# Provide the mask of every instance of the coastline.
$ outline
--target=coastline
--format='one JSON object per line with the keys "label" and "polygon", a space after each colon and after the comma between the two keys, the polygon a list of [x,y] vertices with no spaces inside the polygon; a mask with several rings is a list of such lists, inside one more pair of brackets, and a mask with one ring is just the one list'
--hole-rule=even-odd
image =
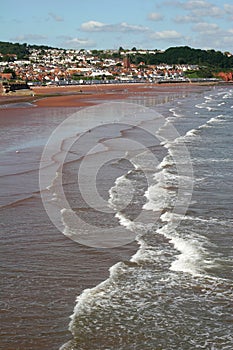
{"label": "coastline", "polygon": [[[71,335],[68,329],[69,317],[73,311],[76,296],[81,294],[83,290],[94,287],[109,277],[109,268],[119,261],[128,261],[138,249],[138,245],[135,241],[127,246],[113,249],[97,250],[77,244],[64,236],[54,228],[45,214],[38,192],[34,192],[31,198],[3,209],[5,225],[3,234],[4,242],[2,249],[5,267],[4,275],[5,287],[5,295],[3,299],[7,304],[9,299],[9,290],[12,294],[12,304],[7,306],[7,310],[3,316],[5,334],[10,335],[10,344],[8,336],[2,340],[6,350],[10,349],[20,342],[24,349],[40,350],[42,348],[56,349],[70,339]],[[44,97],[45,92],[56,94],[51,88],[40,90],[40,94],[31,98],[43,98],[35,102],[38,108],[30,107],[1,109],[3,122],[5,119],[6,126],[13,127],[18,124],[18,132],[23,139],[25,135],[29,135],[28,130],[32,130],[32,139],[43,130],[48,131],[54,127],[50,124],[54,118],[54,123],[60,123],[65,117],[65,113],[70,113],[69,107],[83,107],[82,103],[93,105],[105,100],[135,98],[146,98],[151,96],[159,103],[159,97],[172,96],[202,92],[209,87],[191,84],[170,85],[166,86],[145,84],[138,86],[102,86],[98,91],[88,86],[79,99],[79,91],[74,91],[74,87],[66,88],[58,88],[66,95]],[[29,174],[26,168],[25,158],[33,170],[35,159],[40,159],[41,151],[41,147],[33,149],[31,146],[18,153],[11,151],[10,160],[6,157],[6,166],[22,166],[22,176],[9,168],[9,182],[6,183],[5,188],[14,187],[22,188],[22,193],[28,186],[26,171],[30,180],[38,181],[38,175],[36,170]],[[14,253],[12,255],[12,242],[15,242]],[[17,327],[17,331],[12,335],[11,331]],[[19,163],[21,155],[24,162]],[[22,324],[16,323],[23,318]],[[8,136],[9,143],[12,144],[12,140]],[[10,230],[11,236],[6,235]],[[25,128],[24,134],[21,128]],[[12,224],[12,216],[15,220]],[[42,104],[37,104],[40,100]],[[14,135],[11,131],[10,135]]]}
{"label": "coastline", "polygon": [[158,84],[150,83],[143,83],[131,84],[133,83],[90,85],[81,85],[59,86],[53,87],[49,86],[43,87],[35,87],[31,88],[31,94],[14,93],[10,95],[0,95],[0,106],[10,108],[15,106],[12,105],[23,103],[28,104],[27,108],[34,107],[85,107],[94,105],[105,100],[118,100],[127,99],[138,94],[154,95],[156,93],[170,93],[182,90],[186,92],[191,92],[202,87],[219,85],[215,83],[185,83],[177,83],[173,84],[169,83]]}

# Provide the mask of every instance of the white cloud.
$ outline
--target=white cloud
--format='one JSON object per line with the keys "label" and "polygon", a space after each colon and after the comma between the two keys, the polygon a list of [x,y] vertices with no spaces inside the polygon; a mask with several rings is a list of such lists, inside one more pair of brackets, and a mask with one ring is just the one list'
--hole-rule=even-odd
{"label": "white cloud", "polygon": [[216,18],[220,17],[224,15],[224,11],[219,7],[207,1],[203,0],[190,0],[186,2],[179,2],[178,6],[182,7],[184,9],[189,11],[191,16],[196,17],[202,17],[206,16],[211,17],[216,17]]}
{"label": "white cloud", "polygon": [[183,1],[174,1],[173,6],[179,7],[186,11],[187,11],[187,15],[177,15],[173,20],[177,23],[191,23],[200,22],[200,17],[207,17],[220,18],[224,16],[225,11],[219,7],[214,5],[211,3],[207,1],[203,0],[190,0],[185,2]]}
{"label": "white cloud", "polygon": [[232,32],[228,31],[220,31],[217,36],[213,33],[210,34],[202,33],[195,38],[193,36],[192,40],[192,44],[193,46],[202,48],[207,49],[213,49],[223,51],[231,51],[231,47],[233,46],[233,30]]}
{"label": "white cloud", "polygon": [[208,8],[209,8],[210,4],[210,3],[204,0],[190,0],[183,3],[180,3],[183,8],[191,10],[193,9]]}
{"label": "white cloud", "polygon": [[212,17],[219,18],[223,16],[224,15],[224,11],[218,7],[216,6],[211,6],[211,5],[207,8],[202,8],[193,9],[191,12],[192,15],[198,17]]}
{"label": "white cloud", "polygon": [[12,41],[22,42],[33,41],[42,41],[47,39],[47,36],[35,34],[24,34],[26,35],[21,35],[11,38]]}
{"label": "white cloud", "polygon": [[148,15],[148,19],[152,21],[160,21],[164,18],[163,17],[160,13],[152,12],[154,13],[149,13]]}
{"label": "white cloud", "polygon": [[145,32],[149,30],[149,28],[143,26],[137,25],[131,25],[124,22],[116,26],[120,29],[117,31],[129,32],[127,31],[138,32]]}
{"label": "white cloud", "polygon": [[199,18],[194,16],[189,15],[185,15],[183,16],[176,16],[173,20],[175,21],[173,22],[180,23],[190,23],[199,22]]}
{"label": "white cloud", "polygon": [[52,12],[49,12],[48,14],[50,17],[51,18],[55,21],[57,22],[61,22],[65,20],[61,17]]}
{"label": "white cloud", "polygon": [[194,31],[205,34],[216,34],[219,30],[220,29],[218,25],[214,23],[210,23],[202,22],[203,23],[199,23],[193,26],[193,31]]}
{"label": "white cloud", "polygon": [[100,22],[94,21],[88,21],[90,22],[86,22],[81,25],[81,29],[84,31],[93,32],[103,31],[103,29],[105,26],[105,24]]}
{"label": "white cloud", "polygon": [[228,4],[224,4],[224,9],[226,13],[232,15],[233,13],[233,5]]}
{"label": "white cloud", "polygon": [[63,44],[64,46],[68,47],[77,48],[81,48],[94,47],[97,45],[93,41],[88,39],[78,38],[64,37],[65,41]]}
{"label": "white cloud", "polygon": [[143,26],[137,25],[131,25],[125,22],[124,22],[117,24],[106,24],[101,22],[93,21],[88,21],[90,22],[86,22],[81,25],[81,30],[87,32],[145,32],[149,30],[148,28]]}
{"label": "white cloud", "polygon": [[183,37],[183,35],[174,30],[164,30],[166,31],[156,32],[152,33],[150,36],[152,39],[163,40],[175,39],[179,39]]}
{"label": "white cloud", "polygon": [[233,20],[233,5],[228,4],[224,4],[224,9],[227,16],[228,14],[228,19],[231,20]]}
{"label": "white cloud", "polygon": [[183,5],[182,4],[180,1],[176,0],[165,0],[159,5],[162,6],[171,7],[171,6],[175,7]]}

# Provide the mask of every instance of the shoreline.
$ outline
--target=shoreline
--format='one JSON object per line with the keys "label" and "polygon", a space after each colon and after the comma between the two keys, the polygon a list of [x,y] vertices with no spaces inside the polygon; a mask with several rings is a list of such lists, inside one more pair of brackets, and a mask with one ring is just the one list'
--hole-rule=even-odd
{"label": "shoreline", "polygon": [[[2,256],[7,267],[4,272],[6,276],[5,299],[8,303],[10,291],[14,305],[10,305],[8,311],[3,314],[4,334],[7,334],[6,340],[2,339],[3,345],[7,349],[13,348],[20,343],[24,349],[58,348],[73,338],[68,330],[69,318],[76,304],[75,300],[85,289],[94,288],[100,283],[109,278],[109,268],[120,261],[128,261],[138,251],[139,247],[136,242],[120,248],[98,250],[80,245],[64,236],[52,225],[46,215],[39,197],[35,194],[32,198],[18,204],[4,208],[4,252]],[[50,105],[36,108],[31,106],[24,108],[10,108],[2,109],[2,124],[13,128],[15,124],[21,138],[29,134],[30,139],[44,130],[50,134],[50,130],[63,120],[63,114],[69,114],[71,110]],[[190,85],[182,86],[171,85],[167,87],[159,85],[145,88],[141,86],[124,97],[125,91],[117,90],[121,97],[145,98],[154,96],[154,100],[168,96],[196,93],[214,88],[210,86]],[[27,146],[30,151],[11,152],[12,158],[6,159],[6,164],[25,167],[25,160],[31,163],[34,170],[35,161],[40,158],[40,145],[32,153],[30,146]],[[77,103],[93,100],[93,104],[97,104],[111,98],[116,92],[108,85],[104,94],[101,90],[103,98],[96,99],[97,94],[90,91],[83,92],[84,100],[77,99]],[[18,187],[28,191],[27,173],[17,174],[9,178],[8,188],[14,189],[16,182]],[[75,102],[79,92],[69,91],[63,91],[63,103],[67,102],[68,93],[72,93]],[[29,174],[30,181],[38,181],[38,174],[34,171]],[[13,140],[8,135],[17,136],[14,131],[9,135],[6,131],[5,136],[11,146]],[[43,97],[43,103],[50,103],[55,96]],[[14,242],[15,250],[12,254],[12,242]],[[17,273],[13,274],[11,269],[16,269]],[[29,130],[34,131],[31,137]],[[38,96],[30,96],[35,100]],[[23,163],[19,162],[22,155]],[[73,107],[68,104],[64,107]],[[53,107],[58,107],[54,112]],[[11,231],[11,235],[6,234]],[[13,333],[12,329],[17,329]]]}
{"label": "shoreline", "polygon": [[32,94],[30,95],[23,95],[22,93],[9,95],[0,95],[0,106],[7,105],[7,109],[13,107],[14,104],[26,103],[31,104],[25,108],[43,107],[85,107],[95,105],[104,100],[117,100],[126,99],[140,93],[140,94],[144,93],[148,95],[158,93],[172,93],[185,89],[185,91],[190,92],[200,87],[215,86],[220,85],[215,83],[186,83],[177,83],[173,84],[169,83],[158,84],[148,83],[143,83],[131,84],[133,83],[90,85],[76,85],[53,87],[49,86],[43,87],[35,87],[31,88]]}

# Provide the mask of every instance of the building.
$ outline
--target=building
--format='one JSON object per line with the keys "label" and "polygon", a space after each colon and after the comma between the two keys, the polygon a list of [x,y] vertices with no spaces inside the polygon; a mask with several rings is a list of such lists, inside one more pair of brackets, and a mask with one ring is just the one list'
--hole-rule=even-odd
{"label": "building", "polygon": [[128,56],[124,57],[123,62],[123,67],[126,69],[130,69],[131,66],[130,61],[130,57],[127,55]]}

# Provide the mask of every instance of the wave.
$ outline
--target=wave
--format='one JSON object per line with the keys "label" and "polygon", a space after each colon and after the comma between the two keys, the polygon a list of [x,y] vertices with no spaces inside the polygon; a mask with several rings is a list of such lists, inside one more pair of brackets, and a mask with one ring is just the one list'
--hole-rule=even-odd
{"label": "wave", "polygon": [[208,96],[204,96],[205,99],[209,101],[213,101],[213,100],[212,96],[214,95],[210,95]]}
{"label": "wave", "polygon": [[6,204],[0,205],[0,209],[4,209],[13,207],[23,204],[28,201],[36,198],[34,197],[36,196],[32,195],[30,196],[29,196],[16,200]]}
{"label": "wave", "polygon": [[4,109],[17,108],[30,108],[28,107],[34,108],[37,106],[33,104],[28,102],[19,102],[17,103],[12,103],[0,105],[0,109]]}
{"label": "wave", "polygon": [[174,161],[172,157],[170,157],[172,156],[168,154],[168,155],[164,157],[160,164],[158,165],[158,169],[164,169],[168,167],[170,167],[174,165]]}
{"label": "wave", "polygon": [[170,108],[169,110],[173,115],[174,117],[178,118],[182,117],[182,114],[180,114],[177,112],[178,108],[176,107],[174,108]]}
{"label": "wave", "polygon": [[232,94],[233,93],[229,92],[223,96],[221,97],[224,99],[228,99],[232,98]]}
{"label": "wave", "polygon": [[[183,135],[176,138],[170,138],[162,133],[171,120],[167,119],[159,131],[164,136],[161,145],[167,149],[167,153],[156,169],[148,167],[148,163],[143,169],[142,163],[134,163],[134,170],[116,179],[114,186],[109,190],[109,204],[115,209],[120,225],[137,234],[136,239],[139,245],[138,252],[127,262],[120,262],[110,268],[109,278],[92,289],[87,289],[77,298],[69,329],[77,339],[80,333],[82,337],[82,327],[87,327],[87,333],[91,331],[88,327],[90,322],[94,328],[100,327],[98,316],[102,311],[111,314],[110,323],[114,324],[114,318],[119,309],[123,309],[123,314],[119,313],[119,317],[128,315],[131,323],[134,316],[131,312],[138,297],[138,303],[151,305],[150,294],[150,288],[154,287],[153,280],[162,289],[162,293],[168,295],[168,289],[179,286],[178,291],[178,298],[172,298],[172,314],[174,310],[174,300],[189,300],[192,294],[186,294],[186,298],[182,299],[180,291],[185,289],[194,293],[195,302],[201,296],[204,306],[209,297],[212,307],[215,294],[218,298],[223,295],[219,286],[224,281],[210,274],[219,264],[212,250],[216,248],[202,230],[204,226],[218,225],[229,226],[233,223],[223,220],[188,215],[191,211],[184,214],[173,210],[174,204],[173,200],[176,196],[178,186],[188,191],[192,181],[199,181],[200,179],[193,180],[191,170],[187,173],[176,171],[176,166],[183,166],[187,160],[180,151],[180,146],[190,139],[196,138],[200,136],[202,128],[208,127],[210,128],[223,119],[223,115],[210,118],[205,114],[207,120],[204,124],[189,130]],[[155,172],[149,178],[148,185],[143,195],[146,201],[141,208],[142,212],[152,213],[151,218],[159,211],[158,220],[145,222],[132,220],[122,208],[127,205],[132,197],[131,188],[136,188],[131,175],[135,174],[134,180],[138,181],[136,171]],[[157,289],[153,289],[159,304],[162,298]],[[207,96],[206,101],[215,101],[211,96]],[[161,279],[158,272],[160,267],[163,272]],[[159,311],[156,307],[156,314],[159,318]],[[173,114],[175,119],[181,116]],[[142,294],[138,293],[140,289],[144,290]],[[166,329],[169,322],[166,317]],[[134,274],[136,276],[135,280],[131,279]],[[118,334],[115,328],[113,334]],[[164,307],[161,312],[164,316]],[[67,349],[72,349],[72,344]],[[65,345],[62,349],[66,349]]]}
{"label": "wave", "polygon": [[204,103],[194,105],[196,106],[194,107],[201,109],[205,109],[210,112],[215,111],[218,109],[213,107],[207,106],[207,102]]}
{"label": "wave", "polygon": [[20,172],[10,173],[5,174],[1,175],[0,174],[0,178],[3,178],[12,176],[27,175],[31,174],[32,173],[38,172],[38,168],[34,168],[36,169],[32,169]]}
{"label": "wave", "polygon": [[229,158],[211,158],[205,159],[207,158],[202,158],[198,157],[200,158],[194,158],[193,160],[196,164],[213,163],[229,163],[233,162],[233,159]]}
{"label": "wave", "polygon": [[207,106],[206,109],[209,111],[216,111],[218,109],[211,107]]}
{"label": "wave", "polygon": [[116,210],[120,210],[121,208],[125,208],[130,202],[131,201],[134,190],[133,186],[132,181],[127,178],[127,175],[131,173],[131,171],[130,170],[127,174],[117,178],[115,182],[115,184],[109,191],[109,197],[108,202],[110,206],[111,207]]}
{"label": "wave", "polygon": [[189,136],[187,137],[192,136],[197,136],[198,132],[198,130],[196,129],[193,129],[189,130],[186,134],[186,136]]}
{"label": "wave", "polygon": [[145,193],[145,197],[147,198],[147,203],[143,205],[143,209],[147,210],[158,211],[159,211],[171,205],[171,198],[169,198],[167,189],[162,188],[160,184],[154,184],[156,185],[151,185]]}
{"label": "wave", "polygon": [[168,223],[161,228],[157,232],[163,235],[173,244],[175,249],[180,252],[180,253],[172,263],[170,267],[171,271],[177,271],[185,273],[189,273],[194,276],[207,275],[207,271],[211,268],[218,266],[215,261],[212,257],[210,259],[210,251],[205,247],[214,245],[205,238],[199,234],[195,233],[190,234],[190,232],[186,233],[184,232],[178,233],[174,228],[174,224],[183,220],[188,220],[187,217],[176,214],[170,212],[167,212],[161,215],[162,222]]}
{"label": "wave", "polygon": [[[171,149],[177,141],[177,138],[171,143],[167,143],[163,145],[168,149],[168,153],[157,167],[158,171],[154,173],[152,182],[148,187],[144,194],[147,200],[143,206],[141,211],[156,212],[160,212],[156,223],[158,227],[160,219],[164,223],[164,212],[166,213],[173,208],[177,199],[177,188],[188,191],[192,185],[192,177],[169,172],[169,167],[174,165],[174,160]],[[155,231],[154,234],[162,235],[169,240],[176,250],[182,253],[171,264],[170,269],[174,271],[179,271],[188,272],[192,274],[200,274],[200,269],[197,268],[197,261],[203,259],[203,256],[196,251],[192,242],[178,237],[168,235],[166,231],[168,226],[170,228],[173,222],[171,219],[170,223]],[[146,225],[142,222],[138,222],[136,223],[131,220],[122,212],[117,212],[116,216],[119,220],[120,224],[130,230],[134,230],[139,233],[136,238],[140,245],[137,253],[131,260],[135,262],[151,259],[152,262],[153,249],[148,252],[148,246],[144,239],[144,234],[145,234],[157,226],[153,222],[153,221]],[[123,190],[126,184],[124,176],[116,180],[114,190],[110,190],[111,196],[111,202],[117,202],[120,198],[114,199],[114,195],[116,195],[116,186],[122,186],[122,189],[118,189],[118,193],[123,193]],[[187,258],[190,252],[196,252],[196,257],[187,262]]]}
{"label": "wave", "polygon": [[[215,125],[213,124],[219,124],[225,122],[226,118],[226,116],[222,114],[219,114],[218,116],[212,117],[205,122],[205,123],[200,125],[196,128],[190,129],[192,130],[187,131],[185,135],[180,137],[175,140],[177,142],[179,141],[184,142],[190,138],[191,138],[192,141],[193,139],[194,138],[202,136],[200,134],[202,129],[209,128],[213,126]],[[168,146],[171,146],[171,144],[169,145],[168,143]]]}
{"label": "wave", "polygon": [[207,102],[201,102],[203,103],[199,103],[195,105],[196,108],[201,109],[206,109],[207,107]]}
{"label": "wave", "polygon": [[207,124],[220,123],[224,121],[223,117],[225,117],[223,115],[219,115],[210,119],[206,122]]}

